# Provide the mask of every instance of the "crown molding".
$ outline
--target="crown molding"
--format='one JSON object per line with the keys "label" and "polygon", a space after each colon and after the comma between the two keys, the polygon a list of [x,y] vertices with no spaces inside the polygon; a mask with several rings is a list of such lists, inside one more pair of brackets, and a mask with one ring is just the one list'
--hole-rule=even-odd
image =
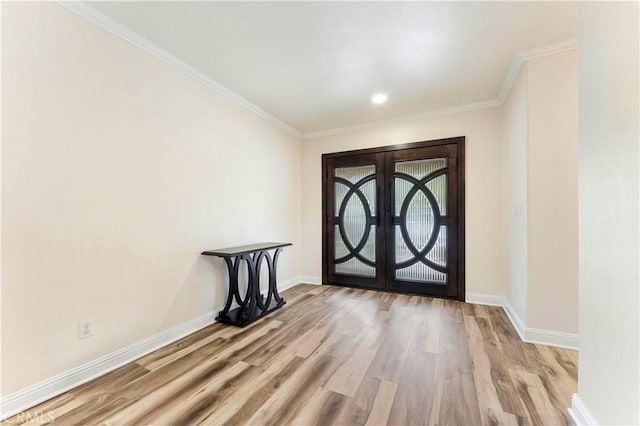
{"label": "crown molding", "polygon": [[504,81],[496,98],[471,104],[466,104],[444,109],[424,112],[395,118],[386,120],[336,128],[302,134],[302,139],[305,140],[343,133],[369,129],[384,126],[423,119],[431,118],[464,112],[500,106],[504,103],[517,76],[523,64],[528,60],[551,55],[577,49],[578,45],[578,39],[571,39],[527,50],[518,51],[513,55],[512,60],[506,74]]}
{"label": "crown molding", "polygon": [[277,127],[296,137],[301,138],[301,133],[278,118],[259,107],[222,84],[207,76],[203,73],[145,38],[82,1],[70,1],[54,0],[60,5],[131,44],[169,64],[210,88],[218,92],[233,101],[256,114]]}
{"label": "crown molding", "polygon": [[578,47],[578,39],[574,38],[551,44],[531,49],[519,51],[515,54],[518,56],[524,61],[540,57],[547,56],[572,50],[576,50]]}
{"label": "crown molding", "polygon": [[498,100],[500,104],[504,103],[519,72],[524,62],[521,56],[516,53],[513,57],[502,85],[498,96]]}
{"label": "crown molding", "polygon": [[492,100],[484,101],[475,103],[456,106],[438,110],[427,111],[415,114],[409,115],[378,121],[324,130],[315,132],[305,133],[302,135],[302,139],[305,140],[343,133],[363,130],[385,126],[424,119],[437,117],[470,111],[495,107],[501,104],[496,98]]}
{"label": "crown molding", "polygon": [[122,39],[169,64],[210,88],[218,92],[261,117],[277,127],[298,138],[304,140],[397,124],[499,106],[505,101],[523,63],[528,60],[571,50],[577,49],[577,39],[571,39],[527,50],[518,51],[514,55],[497,97],[489,100],[437,110],[433,110],[384,120],[341,127],[306,133],[302,133],[248,100],[145,38],[82,1],[76,1],[54,0],[55,2]]}
{"label": "crown molding", "polygon": [[533,59],[551,55],[577,49],[578,47],[578,39],[570,39],[559,42],[531,49],[516,52],[513,57],[509,67],[499,94],[498,99],[501,104],[505,101],[516,78],[523,64],[527,61]]}

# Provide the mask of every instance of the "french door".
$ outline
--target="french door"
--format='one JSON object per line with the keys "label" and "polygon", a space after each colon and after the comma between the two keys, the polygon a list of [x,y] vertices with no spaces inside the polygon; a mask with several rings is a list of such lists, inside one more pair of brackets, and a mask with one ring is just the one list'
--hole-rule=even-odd
{"label": "french door", "polygon": [[414,293],[464,300],[464,137],[460,137],[413,144],[323,155],[323,283]]}

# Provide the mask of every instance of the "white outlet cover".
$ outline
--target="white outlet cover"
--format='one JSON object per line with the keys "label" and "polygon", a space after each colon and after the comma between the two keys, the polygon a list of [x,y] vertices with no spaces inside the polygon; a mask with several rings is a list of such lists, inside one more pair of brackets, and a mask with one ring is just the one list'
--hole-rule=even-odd
{"label": "white outlet cover", "polygon": [[93,322],[90,320],[81,320],[79,323],[79,338],[81,339],[93,336]]}
{"label": "white outlet cover", "polygon": [[523,208],[521,204],[519,204],[515,206],[514,211],[514,215],[517,216],[522,216],[522,212]]}

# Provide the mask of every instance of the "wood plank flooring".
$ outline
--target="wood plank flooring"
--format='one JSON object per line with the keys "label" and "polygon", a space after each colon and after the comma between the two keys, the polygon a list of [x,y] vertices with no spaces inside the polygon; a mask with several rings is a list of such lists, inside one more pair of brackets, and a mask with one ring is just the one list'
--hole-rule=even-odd
{"label": "wood plank flooring", "polygon": [[577,391],[577,353],[573,351],[522,343],[501,308],[473,305],[439,299],[328,286],[315,286],[302,284],[283,292],[288,304],[264,319],[243,329],[217,323],[106,375],[7,420],[2,424],[109,425],[190,425],[194,424],[327,425],[490,425],[507,424],[542,425],[571,424],[566,414],[571,394]]}

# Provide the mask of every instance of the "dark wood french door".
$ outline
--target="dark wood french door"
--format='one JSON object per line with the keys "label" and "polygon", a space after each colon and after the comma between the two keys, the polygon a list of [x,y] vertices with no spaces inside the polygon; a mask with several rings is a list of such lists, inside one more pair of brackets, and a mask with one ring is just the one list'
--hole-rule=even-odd
{"label": "dark wood french door", "polygon": [[323,283],[414,293],[464,300],[464,137],[460,137],[419,143],[323,155]]}

